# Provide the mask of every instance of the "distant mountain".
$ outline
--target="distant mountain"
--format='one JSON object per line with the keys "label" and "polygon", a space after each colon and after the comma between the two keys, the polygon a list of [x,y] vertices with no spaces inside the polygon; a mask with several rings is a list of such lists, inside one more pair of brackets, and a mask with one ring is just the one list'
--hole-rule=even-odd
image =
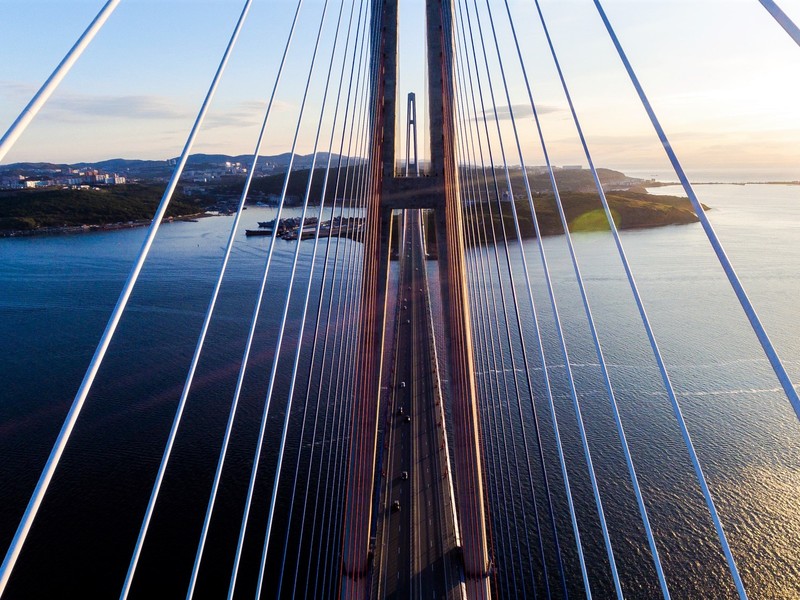
{"label": "distant mountain", "polygon": [[[218,154],[213,155],[203,154],[192,154],[187,162],[187,166],[195,167],[205,165],[215,165],[222,164],[226,162],[239,163],[248,166],[252,163],[252,155],[241,155],[233,156]],[[264,166],[269,165],[273,166],[277,169],[285,169],[289,164],[291,157],[291,153],[286,153],[269,156],[259,156],[257,165],[257,169]],[[297,155],[294,156],[293,168],[310,168],[313,158],[313,154],[303,155]],[[317,166],[324,165],[328,157],[328,153],[322,152],[317,154],[316,163]],[[332,154],[335,160],[338,155]],[[177,158],[172,160],[177,162]]]}
{"label": "distant mountain", "polygon": [[[170,177],[179,157],[168,160],[145,160],[116,158],[94,162],[83,162],[71,164],[40,162],[29,162],[0,165],[0,174],[9,175],[32,175],[60,170],[91,168],[141,179],[158,179]],[[187,168],[191,169],[214,168],[228,163],[240,163],[248,168],[252,162],[252,155],[205,154],[199,153],[190,156],[187,162]],[[284,153],[272,156],[260,156],[257,165],[257,171],[285,171],[289,164],[291,157],[291,153]],[[313,155],[295,155],[293,168],[306,169],[311,167]],[[329,153],[318,153],[316,161],[317,166],[326,164]],[[338,155],[332,154],[333,160],[337,159]]]}
{"label": "distant mountain", "polygon": [[63,170],[69,168],[71,165],[43,162],[23,162],[6,165],[0,165],[0,174],[7,175],[23,175],[28,173],[32,173],[48,171],[54,171],[59,169]]}
{"label": "distant mountain", "polygon": [[145,169],[162,168],[169,163],[165,161],[145,160],[131,159],[115,158],[93,163],[85,162],[77,163],[72,167],[77,168],[94,168],[108,170],[123,171],[133,169]]}

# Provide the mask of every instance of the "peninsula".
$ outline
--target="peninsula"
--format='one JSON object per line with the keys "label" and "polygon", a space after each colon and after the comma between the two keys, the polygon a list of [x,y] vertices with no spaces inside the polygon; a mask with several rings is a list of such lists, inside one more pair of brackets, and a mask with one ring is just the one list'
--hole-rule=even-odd
{"label": "peninsula", "polygon": [[[173,161],[130,161],[116,159],[93,165],[55,165],[42,162],[0,166],[0,236],[11,236],[121,228],[149,224],[169,177]],[[247,171],[239,157],[193,155],[167,212],[168,219],[190,219],[209,214],[228,214],[235,209],[241,196]],[[696,222],[697,218],[686,198],[648,194],[646,186],[655,183],[629,177],[618,171],[598,169],[599,175],[617,224],[622,229],[655,227]],[[587,231],[608,227],[590,171],[578,168],[564,168],[554,171],[571,231]],[[462,185],[466,199],[477,206],[485,202],[486,184],[493,193],[498,189],[502,197],[501,206],[509,205],[512,196],[517,206],[523,236],[533,236],[533,225],[529,210],[522,169],[511,169],[510,191],[502,169],[489,169],[483,174],[479,171],[463,178]],[[275,205],[279,202],[288,163],[286,154],[261,158],[248,195],[248,204]],[[562,233],[549,176],[542,167],[528,168],[527,174],[543,235]],[[309,157],[300,156],[295,162],[289,181],[285,202],[287,206],[300,206],[312,163]],[[340,172],[338,193],[335,178],[330,178],[325,196],[325,203],[331,203],[335,197],[348,199],[353,182],[361,173],[364,163],[356,159]],[[311,204],[320,202],[325,169],[314,168],[311,190]],[[90,182],[71,184],[83,173],[92,173]],[[513,230],[510,210],[504,210],[505,226]],[[498,225],[497,202],[492,202],[495,220]],[[339,157],[332,157],[335,166]]]}

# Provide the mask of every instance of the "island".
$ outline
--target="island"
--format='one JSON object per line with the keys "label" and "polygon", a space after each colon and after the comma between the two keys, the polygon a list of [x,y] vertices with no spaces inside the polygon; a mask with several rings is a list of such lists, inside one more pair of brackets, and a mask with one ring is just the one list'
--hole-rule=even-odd
{"label": "island", "polygon": [[[606,196],[616,226],[619,230],[648,228],[670,225],[681,225],[699,222],[687,198],[668,196],[653,196],[637,191],[607,192]],[[565,192],[560,194],[570,233],[609,230],[608,220],[596,194],[580,192]],[[542,193],[532,198],[542,236],[563,234],[563,228],[553,193]],[[515,199],[520,230],[524,238],[535,237],[535,229],[527,197]],[[484,202],[476,205],[475,210],[468,213],[466,225],[471,226],[478,220],[488,220],[489,206]],[[508,201],[502,207],[502,219],[507,236],[516,237],[511,207]],[[499,228],[500,219],[497,202],[492,207],[492,222]]]}
{"label": "island", "polygon": [[[0,175],[15,185],[0,189],[0,236],[12,236],[104,230],[146,225],[151,221],[166,186],[172,163],[115,159],[98,168],[84,165],[52,165],[44,163],[30,163],[0,167]],[[508,233],[514,232],[510,201],[515,202],[523,237],[533,236],[534,232],[524,178],[526,174],[543,236],[563,233],[548,172],[542,167],[510,169],[510,187],[503,169],[496,168],[483,171],[471,167],[462,169],[461,188],[465,200],[477,210],[466,210],[467,222],[482,212],[488,219],[487,187],[490,192],[492,212],[496,227],[500,222],[498,208],[503,209],[503,220]],[[248,171],[236,157],[196,155],[190,161],[165,216],[169,220],[191,220],[210,214],[229,214],[237,209]],[[598,172],[617,226],[623,230],[693,223],[698,220],[687,198],[648,194],[646,187],[655,183],[627,176],[619,171],[599,168]],[[560,195],[571,231],[590,231],[609,228],[597,194],[592,173],[585,169],[564,167],[554,171]],[[264,162],[253,179],[247,203],[274,206],[280,201],[288,160],[284,154],[277,157],[260,157]],[[329,178],[324,201],[330,205],[334,198],[349,200],[353,181],[358,179],[366,165],[354,159],[349,168],[341,170],[338,191],[334,174]],[[313,162],[309,157],[300,156],[290,177],[285,200],[285,206],[300,206]],[[326,172],[324,168],[314,168],[311,189],[311,204],[319,204]],[[86,173],[90,174],[86,182],[75,180]],[[115,169],[113,176],[102,172],[110,167]],[[331,164],[338,164],[338,157],[333,156]]]}
{"label": "island", "polygon": [[[163,193],[163,185],[151,184],[130,184],[99,188],[7,190],[0,191],[0,235],[11,236],[116,229],[146,225],[150,223]],[[165,215],[165,219],[189,219],[204,215],[205,209],[202,202],[178,192],[173,199]]]}
{"label": "island", "polygon": [[[684,197],[649,194],[642,180],[628,177],[621,172],[608,169],[598,169],[598,174],[617,229],[637,229],[694,223],[699,221],[689,200]],[[608,230],[609,226],[591,171],[583,169],[556,170],[555,177],[570,232]],[[486,185],[493,193],[495,179],[498,189],[505,190],[508,186],[504,172],[496,169],[487,173],[486,181],[478,177],[483,188],[476,193],[475,210],[467,211],[467,224],[476,219],[487,219],[491,208],[494,225],[499,226],[500,220],[499,209],[502,209],[502,218],[507,235],[514,236],[513,213],[510,205],[512,194],[523,237],[535,237],[535,230],[522,172],[518,169],[509,173],[512,193],[501,192],[501,201],[497,203],[497,192],[490,207],[485,198]],[[542,235],[564,234],[549,173],[528,173],[528,180],[539,226]],[[469,183],[474,187],[476,182],[474,175]]]}

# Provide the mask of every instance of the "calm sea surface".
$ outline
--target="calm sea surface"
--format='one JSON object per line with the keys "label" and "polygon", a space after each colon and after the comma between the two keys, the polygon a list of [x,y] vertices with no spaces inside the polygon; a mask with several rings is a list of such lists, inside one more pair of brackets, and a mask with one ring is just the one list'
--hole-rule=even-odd
{"label": "calm sea surface", "polygon": [[[698,224],[623,233],[623,241],[692,436],[742,574],[752,598],[800,598],[800,428]],[[613,242],[606,232],[573,236],[597,327],[673,597],[714,598],[735,596],[721,551],[697,485]],[[714,208],[709,214],[795,383],[800,380],[800,245],[800,186],[716,185],[696,188],[703,202]],[[609,404],[563,236],[553,236],[544,241],[596,470],[624,591],[631,597],[659,597],[658,585],[609,408]],[[537,241],[528,241],[525,248],[568,463],[592,584],[600,598],[613,596],[602,539],[552,317]],[[488,485],[505,509],[494,511],[495,539],[505,537],[505,566],[516,558],[511,498],[519,494],[517,480],[529,481],[521,453],[518,476],[515,461],[504,461],[504,447],[520,447],[521,428],[516,427],[516,440],[497,435],[495,467]],[[570,535],[566,499],[560,477],[535,336],[526,334],[533,384],[556,509],[560,534]],[[517,246],[510,253],[526,332],[534,329]],[[561,541],[571,582],[581,578],[573,540]],[[503,402],[503,378],[493,413],[516,416],[517,404]],[[507,385],[513,385],[507,345],[500,342]],[[494,367],[484,362],[480,383],[498,382]],[[525,386],[519,341],[514,340],[519,385]],[[529,441],[532,437],[532,415],[523,407]],[[664,187],[651,193],[682,194],[680,188]],[[547,507],[540,492],[536,501],[543,519]],[[515,565],[518,577],[527,573],[524,563]],[[517,505],[519,536],[524,529]],[[557,586],[551,562],[551,586]]]}
{"label": "calm sea surface", "polygon": [[[114,596],[118,594],[221,258],[232,219],[223,217],[164,226],[115,338],[12,580],[9,598]],[[753,598],[800,598],[800,428],[698,224],[624,233],[623,239],[676,390],[748,591]],[[0,241],[0,546],[6,548],[145,233],[138,230]],[[673,598],[726,598],[735,593],[614,248],[608,233],[588,233],[573,237]],[[133,590],[138,597],[179,597],[185,592],[269,240],[239,235],[177,447]],[[794,381],[800,381],[800,186],[718,185],[697,188],[715,226]],[[625,592],[632,599],[658,596],[657,583],[630,486],[562,236],[544,240],[617,561]],[[229,456],[198,587],[199,597],[220,597],[227,584],[294,246],[278,240]],[[612,594],[608,569],[542,275],[537,241],[524,242],[584,544],[596,598]],[[505,458],[520,446],[522,425],[515,420],[505,439],[489,435],[488,481],[499,570],[530,581],[530,563],[514,556],[513,506],[518,508],[516,532],[528,525],[532,544],[536,533],[521,516],[529,478]],[[255,586],[272,477],[302,305],[292,304],[267,434],[264,472],[259,480],[238,591],[250,596]],[[510,250],[530,358],[530,369],[567,572],[573,591],[580,593],[580,574],[557,462],[529,306],[516,245]],[[283,483],[273,546],[283,548],[291,486]],[[294,408],[286,464],[295,464],[302,415]],[[517,405],[501,393],[488,399],[492,416],[516,414]],[[252,207],[244,214],[245,227],[273,217],[270,209]],[[480,385],[500,380],[479,354]],[[302,259],[294,291],[304,295],[309,262]],[[504,357],[500,371],[512,377],[509,344],[498,342]],[[361,247],[342,239],[339,265]],[[307,330],[301,358],[308,365],[313,322]],[[269,552],[271,579],[282,561],[279,552]],[[553,548],[547,547],[551,586],[556,584]],[[300,582],[314,561],[302,552]],[[317,475],[319,466],[304,461],[300,473]],[[311,498],[326,506],[324,483]],[[522,408],[531,439],[529,403]],[[535,501],[542,515],[547,507],[540,493]],[[515,357],[519,356],[520,339],[512,339]],[[678,193],[677,189],[659,188],[651,193]],[[293,532],[290,555],[298,551]],[[518,378],[525,375],[517,357]]]}

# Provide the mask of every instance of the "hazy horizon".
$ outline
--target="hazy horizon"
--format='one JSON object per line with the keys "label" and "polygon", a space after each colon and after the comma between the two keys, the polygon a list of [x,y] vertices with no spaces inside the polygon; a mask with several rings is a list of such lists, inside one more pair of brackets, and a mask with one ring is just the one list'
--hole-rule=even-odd
{"label": "hazy horizon", "polygon": [[[800,50],[757,2],[750,0],[643,1],[607,0],[603,3],[687,172],[766,174],[788,180],[799,180],[800,98]],[[204,0],[198,10],[186,4],[133,0],[123,2],[43,110],[3,162],[98,162],[112,156],[153,161],[178,156],[240,10],[239,0]],[[625,172],[669,172],[669,164],[589,0],[543,0],[542,5],[596,164]],[[255,4],[193,153],[251,155],[295,5],[294,0],[278,0],[268,4]],[[7,0],[1,9],[7,47],[15,49],[14,60],[0,61],[0,132],[6,129],[99,9],[102,1]],[[553,165],[584,164],[585,160],[531,2],[510,1]],[[307,0],[261,154],[274,155],[289,150],[299,108],[299,99],[310,60],[310,45],[297,40],[312,40],[322,7],[320,0]],[[421,155],[426,156],[423,44],[418,43],[423,21],[422,0],[401,0],[398,145],[404,149],[405,96],[410,90],[418,93]],[[510,103],[516,113],[527,165],[544,164],[502,3],[494,11],[511,84]],[[298,154],[310,154],[324,76],[318,68],[298,145]],[[500,121],[510,145],[509,105],[502,94],[496,61],[490,54]],[[800,20],[800,0],[784,0],[780,5],[794,20]]]}
{"label": "hazy horizon", "polygon": [[[740,168],[716,169],[691,168],[686,170],[690,182],[697,183],[711,182],[732,183],[800,182],[800,165],[792,169],[780,167],[774,168],[754,168],[744,169]],[[595,165],[599,168],[619,171],[630,177],[655,180],[661,182],[678,182],[678,178],[674,171],[667,169],[644,168],[640,165],[626,166]],[[0,169],[19,164],[39,164],[70,165],[81,164],[92,165],[114,160],[147,161],[165,162],[176,159],[176,156],[161,158],[143,159],[136,157],[115,156],[98,160],[80,160],[69,162],[60,162],[40,160],[18,161],[11,163],[0,164]],[[198,153],[192,155],[216,155],[232,157],[253,156],[245,153]],[[289,153],[287,151],[268,155],[261,154],[259,158],[267,158]],[[545,166],[538,164],[527,164],[528,168],[539,168]],[[521,167],[518,163],[508,165],[513,169]],[[557,169],[568,165],[552,165]],[[581,168],[588,169],[587,164],[580,164]],[[420,160],[421,165],[427,164],[427,160]],[[319,163],[316,168],[324,168]],[[495,168],[503,168],[500,163]],[[306,157],[311,154],[298,154]],[[294,168],[306,169],[306,166]]]}

